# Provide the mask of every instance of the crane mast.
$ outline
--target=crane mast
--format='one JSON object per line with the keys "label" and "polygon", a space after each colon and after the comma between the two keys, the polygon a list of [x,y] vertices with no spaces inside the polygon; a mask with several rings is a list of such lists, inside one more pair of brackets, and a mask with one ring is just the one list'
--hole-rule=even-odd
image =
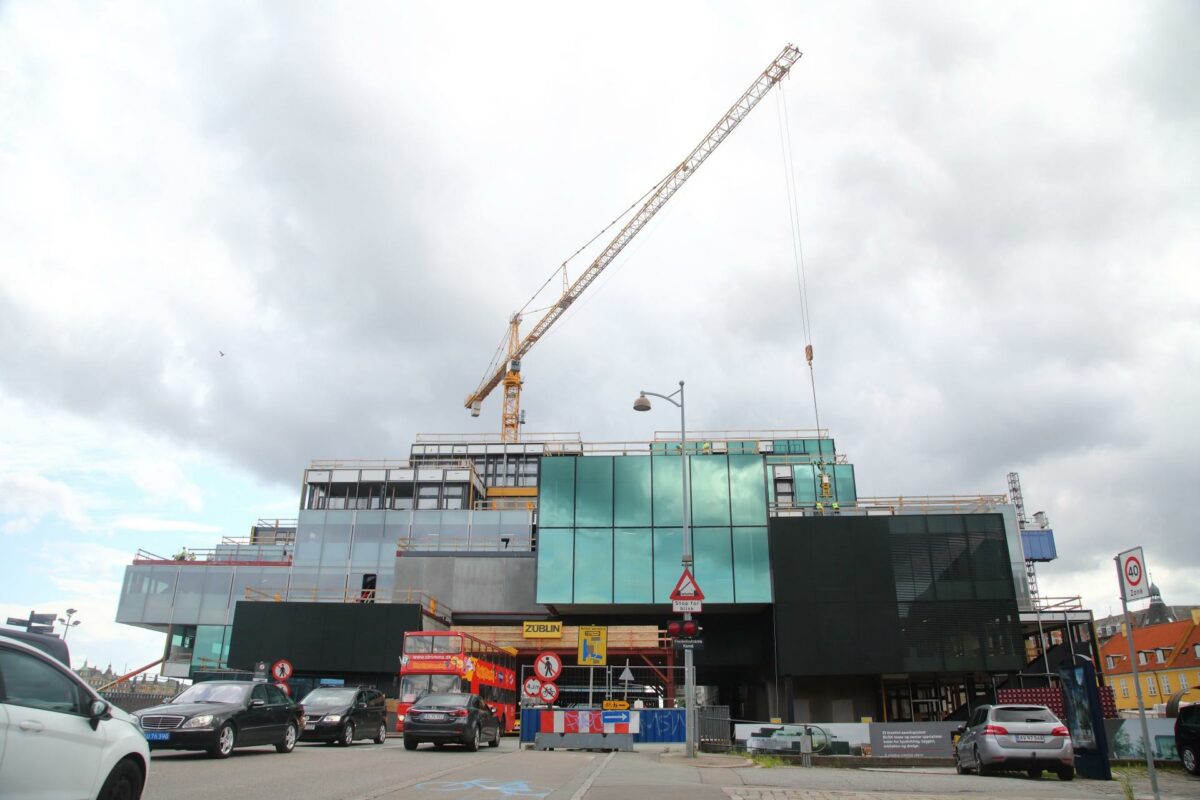
{"label": "crane mast", "polygon": [[510,321],[506,360],[467,397],[464,405],[475,417],[479,415],[482,401],[500,384],[504,385],[501,441],[519,441],[521,376],[521,359],[613,261],[724,140],[776,84],[784,78],[802,54],[795,46],[788,44],[676,168],[656,186],[644,204],[573,283],[565,289],[558,299],[524,337],[519,336],[520,314],[514,314]]}

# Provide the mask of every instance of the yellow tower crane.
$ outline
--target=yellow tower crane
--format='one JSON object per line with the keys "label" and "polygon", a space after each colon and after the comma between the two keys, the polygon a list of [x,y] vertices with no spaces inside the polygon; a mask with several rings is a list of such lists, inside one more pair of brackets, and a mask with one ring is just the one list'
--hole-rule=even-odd
{"label": "yellow tower crane", "polygon": [[494,369],[466,399],[465,406],[475,416],[479,416],[482,402],[499,384],[504,386],[501,440],[507,442],[519,441],[521,378],[521,359],[615,259],[629,243],[772,88],[784,78],[802,53],[789,43],[754,81],[683,161],[648,193],[648,199],[575,281],[567,286],[545,314],[522,339],[519,330],[522,315],[519,311],[510,318],[505,362]]}

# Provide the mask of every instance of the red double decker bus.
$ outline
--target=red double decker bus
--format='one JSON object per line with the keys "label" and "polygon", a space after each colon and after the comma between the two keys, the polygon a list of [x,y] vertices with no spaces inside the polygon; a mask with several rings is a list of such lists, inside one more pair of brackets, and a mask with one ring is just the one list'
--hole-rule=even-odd
{"label": "red double decker bus", "polygon": [[411,705],[429,693],[476,693],[489,705],[500,720],[505,732],[514,731],[518,711],[515,663],[515,652],[509,648],[503,648],[461,632],[449,631],[406,632],[401,660],[399,702],[397,706],[397,732],[402,732],[404,720]]}

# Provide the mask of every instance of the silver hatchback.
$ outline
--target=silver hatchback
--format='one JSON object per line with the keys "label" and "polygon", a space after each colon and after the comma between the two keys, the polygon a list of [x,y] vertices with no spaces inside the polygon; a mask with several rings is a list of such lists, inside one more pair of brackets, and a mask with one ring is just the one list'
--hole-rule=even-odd
{"label": "silver hatchback", "polygon": [[976,772],[981,775],[1000,770],[1024,770],[1033,778],[1039,778],[1045,770],[1054,771],[1061,780],[1068,781],[1074,777],[1073,748],[1067,727],[1046,706],[1014,705],[977,706],[968,723],[958,729],[960,736],[955,748],[956,769],[960,773]]}

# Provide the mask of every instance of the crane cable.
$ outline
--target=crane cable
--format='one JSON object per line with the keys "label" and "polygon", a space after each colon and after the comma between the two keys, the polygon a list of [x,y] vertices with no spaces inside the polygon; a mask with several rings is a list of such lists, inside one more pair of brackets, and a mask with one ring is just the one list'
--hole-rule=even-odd
{"label": "crane cable", "polygon": [[796,187],[794,158],[792,152],[786,95],[783,81],[778,83],[779,91],[776,97],[785,183],[788,205],[789,221],[791,228],[793,253],[800,304],[802,328],[806,343],[805,355],[809,370],[815,420],[818,436],[821,429],[813,363],[812,329],[802,243],[798,213],[798,192]]}

